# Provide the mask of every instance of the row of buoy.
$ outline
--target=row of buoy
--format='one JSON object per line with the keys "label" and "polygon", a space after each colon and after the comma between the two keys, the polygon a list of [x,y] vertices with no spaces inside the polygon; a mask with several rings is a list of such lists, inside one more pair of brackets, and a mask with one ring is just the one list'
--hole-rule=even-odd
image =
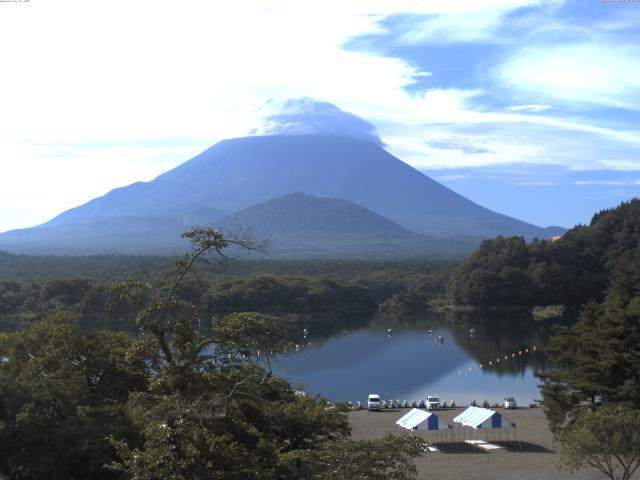
{"label": "row of buoy", "polygon": [[479,368],[485,369],[492,366],[497,365],[503,362],[528,354],[528,353],[537,351],[537,347],[535,345],[530,349],[526,347],[510,354],[504,355],[504,357],[498,357],[494,360],[490,360],[487,364],[479,364]]}
{"label": "row of buoy", "polygon": [[[487,364],[478,364],[479,368],[485,370],[491,367],[496,366],[502,362],[503,363],[511,359],[517,358],[532,352],[539,351],[535,345],[530,348],[526,347],[510,354],[502,357],[498,357],[494,360],[489,361]],[[473,373],[474,369],[473,367],[469,367],[466,369],[461,369],[457,371],[457,375],[461,375]]]}

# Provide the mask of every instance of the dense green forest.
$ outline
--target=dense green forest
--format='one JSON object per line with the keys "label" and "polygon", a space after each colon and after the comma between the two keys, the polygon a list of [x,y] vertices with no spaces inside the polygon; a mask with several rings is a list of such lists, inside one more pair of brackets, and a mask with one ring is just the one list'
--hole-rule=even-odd
{"label": "dense green forest", "polygon": [[[218,317],[230,312],[252,310],[276,314],[292,314],[316,330],[339,329],[346,325],[368,321],[378,310],[397,314],[410,310],[425,309],[433,298],[443,295],[446,281],[455,264],[450,262],[418,261],[287,261],[256,259],[246,259],[227,263],[221,268],[216,264],[206,263],[195,265],[191,276],[183,280],[175,293],[180,299],[194,303],[203,318]],[[53,311],[68,310],[80,314],[80,324],[86,328],[133,329],[135,309],[130,303],[113,297],[109,288],[113,282],[131,279],[158,286],[166,280],[166,270],[171,266],[171,259],[159,257],[119,256],[89,256],[85,257],[25,256],[0,253],[0,324],[4,330],[23,327]]]}
{"label": "dense green forest", "polygon": [[542,240],[527,243],[520,237],[505,238],[501,237],[483,242],[478,249],[453,272],[447,288],[447,299],[450,304],[463,305],[510,305],[527,306],[560,304],[577,306],[592,300],[602,300],[609,285],[609,277],[622,255],[637,247],[640,237],[640,200],[635,199],[616,208],[596,213],[589,226],[576,226],[556,241]]}
{"label": "dense green forest", "polygon": [[[358,260],[313,259],[305,260],[270,259],[267,253],[240,256],[222,266],[209,264],[198,265],[194,273],[199,277],[205,277],[209,279],[240,278],[268,274],[282,276],[324,277],[338,279],[363,277],[387,274],[400,278],[406,275],[418,274],[432,269],[456,264],[448,260],[430,260],[419,257],[410,259],[395,259],[391,258]],[[49,255],[19,255],[0,251],[0,280],[39,280],[70,278],[83,278],[95,281],[112,281],[127,278],[149,278],[164,274],[171,267],[173,257],[151,256],[116,255],[61,256]]]}

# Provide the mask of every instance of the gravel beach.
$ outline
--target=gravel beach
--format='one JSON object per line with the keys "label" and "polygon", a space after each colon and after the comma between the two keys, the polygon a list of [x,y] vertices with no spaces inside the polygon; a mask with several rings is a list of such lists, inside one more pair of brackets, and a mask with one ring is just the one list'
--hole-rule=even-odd
{"label": "gravel beach", "polygon": [[[418,479],[462,480],[477,479],[492,479],[499,480],[560,479],[593,480],[607,478],[596,470],[586,470],[571,474],[567,471],[558,471],[556,467],[559,460],[558,447],[553,444],[552,436],[547,427],[547,421],[541,408],[521,408],[513,410],[496,409],[517,426],[515,442],[511,433],[511,440],[506,441],[507,435],[503,434],[503,442],[497,441],[491,442],[506,447],[488,452],[462,442],[462,434],[459,427],[455,427],[455,441],[448,437],[448,441],[436,444],[442,451],[424,453],[416,462],[419,472]],[[379,412],[355,411],[350,413],[349,418],[353,439],[369,439],[381,437],[388,433],[399,433],[395,422],[409,410],[407,409],[390,409]],[[454,425],[452,419],[461,412],[463,408],[436,410],[441,421]],[[435,432],[420,431],[413,434],[419,435],[431,443],[436,441]],[[499,434],[488,433],[490,439],[499,438]],[[477,437],[486,439],[486,434]],[[637,474],[634,478],[640,478]]]}

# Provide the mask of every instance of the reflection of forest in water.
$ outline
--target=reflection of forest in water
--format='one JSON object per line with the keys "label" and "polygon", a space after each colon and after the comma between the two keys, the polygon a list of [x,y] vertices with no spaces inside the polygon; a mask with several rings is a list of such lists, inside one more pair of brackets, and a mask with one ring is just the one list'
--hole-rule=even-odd
{"label": "reflection of forest in water", "polygon": [[[530,311],[473,311],[471,312],[448,312],[444,313],[430,312],[419,318],[398,318],[377,316],[372,319],[356,318],[345,324],[345,328],[373,330],[383,333],[390,329],[394,331],[415,330],[427,333],[430,330],[447,330],[453,338],[445,337],[445,341],[453,341],[473,359],[484,368],[500,376],[522,374],[527,367],[539,372],[547,368],[547,361],[545,351],[553,325],[571,323],[570,319],[540,321],[534,320]],[[313,343],[316,347],[320,346],[328,339],[345,333],[342,329],[328,329],[313,337]],[[472,328],[474,333],[470,334]]]}

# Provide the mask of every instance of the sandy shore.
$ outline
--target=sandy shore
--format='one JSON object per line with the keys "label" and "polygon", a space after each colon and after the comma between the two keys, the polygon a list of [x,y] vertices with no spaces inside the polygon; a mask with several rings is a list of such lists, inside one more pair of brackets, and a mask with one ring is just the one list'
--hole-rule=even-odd
{"label": "sandy shore", "polygon": [[[420,479],[457,480],[482,479],[510,480],[566,479],[593,480],[606,478],[596,470],[585,470],[572,475],[566,471],[558,471],[556,467],[559,459],[558,448],[554,443],[543,412],[541,408],[520,408],[515,410],[497,409],[508,419],[516,424],[516,442],[511,432],[508,442],[506,433],[502,435],[502,441],[492,441],[507,448],[487,452],[462,442],[462,431],[455,427],[455,441],[448,437],[449,441],[436,444],[442,451],[425,453],[416,462]],[[349,414],[353,439],[369,439],[383,436],[387,433],[398,433],[395,423],[409,409],[392,409],[379,412],[355,411]],[[441,422],[447,422],[454,426],[452,420],[463,408],[437,410]],[[421,431],[416,433],[431,443],[436,443],[435,432]],[[500,439],[499,434],[489,433],[490,438]],[[477,438],[487,439],[486,435]]]}

